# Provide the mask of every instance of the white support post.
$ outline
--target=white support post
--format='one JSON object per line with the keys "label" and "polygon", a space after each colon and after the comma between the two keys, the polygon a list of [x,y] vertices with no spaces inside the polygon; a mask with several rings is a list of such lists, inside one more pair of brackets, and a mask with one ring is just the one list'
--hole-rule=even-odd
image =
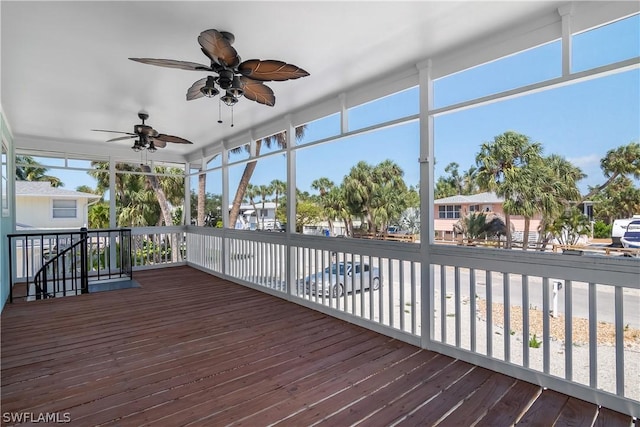
{"label": "white support post", "polygon": [[222,190],[221,211],[223,224],[223,228],[235,228],[235,224],[229,224],[229,181],[228,162],[228,158],[229,150],[223,145],[221,156],[222,166]]}
{"label": "white support post", "polygon": [[292,115],[285,116],[286,126],[286,151],[287,173],[287,207],[286,218],[287,222],[286,231],[287,242],[286,249],[286,274],[287,294],[291,297],[296,282],[295,259],[295,248],[291,248],[291,235],[296,232],[296,151],[292,149],[296,141],[295,136],[295,128],[292,122]]}
{"label": "white support post", "polygon": [[[221,160],[222,162],[222,192],[221,209],[223,226],[223,230],[225,229],[230,227],[235,229],[235,224],[231,225],[229,223],[229,183],[228,160],[228,155],[229,151],[223,141],[222,146]],[[222,243],[221,266],[223,275],[229,274],[230,262],[230,258],[229,241],[226,235],[223,231]]]}
{"label": "white support post", "polygon": [[190,174],[190,163],[186,162],[184,166],[185,167],[184,182],[184,198],[183,221],[183,225],[190,225],[191,221],[191,190],[190,183],[191,179]]}
{"label": "white support post", "polygon": [[341,130],[341,134],[344,134],[348,132],[348,111],[346,103],[346,93],[341,93],[339,96],[341,112],[340,121]]}
{"label": "white support post", "polygon": [[574,4],[570,3],[557,9],[562,19],[562,76],[565,77],[571,74],[572,41],[572,17],[574,10]]}
{"label": "white support post", "polygon": [[434,311],[433,293],[434,271],[430,261],[429,246],[433,240],[432,226],[433,222],[433,178],[434,174],[433,165],[434,132],[433,117],[429,114],[433,106],[433,81],[431,77],[432,66],[431,59],[417,65],[419,73],[420,101],[420,147],[418,160],[420,164],[420,232],[421,275],[421,346],[428,349],[434,333],[433,315]]}
{"label": "white support post", "polygon": [[115,189],[116,185],[115,168],[115,160],[111,156],[109,159],[109,228],[116,228],[116,200]]}
{"label": "white support post", "polygon": [[[109,198],[110,196],[109,205],[109,218],[110,228],[113,229],[117,227],[116,220],[116,196],[115,192],[116,186],[116,175],[115,160],[112,156],[109,159]],[[109,259],[115,261],[117,256],[115,235],[112,233],[108,233],[110,234],[109,245],[110,249],[109,252]]]}

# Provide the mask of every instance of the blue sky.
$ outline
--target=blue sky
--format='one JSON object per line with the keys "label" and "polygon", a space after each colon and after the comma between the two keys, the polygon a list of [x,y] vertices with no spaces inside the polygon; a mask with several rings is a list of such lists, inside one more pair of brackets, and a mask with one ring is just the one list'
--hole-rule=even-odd
{"label": "blue sky", "polygon": [[[545,155],[560,154],[580,168],[589,176],[578,185],[583,193],[588,187],[605,182],[598,164],[607,151],[640,139],[640,69],[630,71],[436,117],[435,122],[435,137],[436,177],[444,173],[446,165],[454,161],[459,164],[461,172],[475,164],[475,156],[481,144],[508,130],[513,130],[526,135],[543,145]],[[310,186],[314,179],[326,177],[339,184],[352,166],[362,159],[374,165],[389,158],[404,168],[407,185],[418,184],[418,125],[416,121],[401,126],[310,147],[297,151],[297,183],[300,190],[313,192]],[[561,76],[561,50],[559,41],[435,81],[435,106],[439,107]],[[640,16],[635,16],[614,24],[574,36],[573,71],[581,71],[640,55]],[[418,95],[417,88],[350,110],[349,115],[350,131],[376,123],[418,113]],[[282,153],[260,160],[251,182],[256,185],[267,184],[273,179],[286,180],[286,161]],[[308,125],[304,143],[337,135],[339,131],[339,116],[335,115]],[[61,177],[67,189],[82,184],[94,185],[85,172],[50,170],[51,173]],[[221,193],[220,173],[211,173],[206,190],[212,193]],[[230,185],[232,198],[244,165],[237,165],[230,170]]]}

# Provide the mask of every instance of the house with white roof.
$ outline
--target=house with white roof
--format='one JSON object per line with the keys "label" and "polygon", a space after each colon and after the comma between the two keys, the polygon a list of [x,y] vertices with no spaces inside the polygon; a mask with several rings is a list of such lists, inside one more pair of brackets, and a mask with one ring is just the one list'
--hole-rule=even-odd
{"label": "house with white roof", "polygon": [[[235,229],[265,230],[280,229],[280,224],[276,219],[276,202],[263,202],[259,201],[255,203],[255,207],[250,204],[241,204],[238,217],[236,223]],[[229,205],[229,209],[230,211],[233,205]]]}
{"label": "house with white roof", "polygon": [[16,216],[16,229],[77,229],[88,226],[88,206],[101,198],[97,195],[61,188],[52,187],[49,181],[38,182],[32,181],[15,181]]}
{"label": "house with white roof", "polygon": [[[434,200],[434,229],[436,233],[436,239],[441,240],[454,240],[453,226],[463,217],[468,214],[475,212],[490,213],[505,217],[503,206],[504,199],[491,192],[485,192],[471,195],[456,195]],[[517,215],[511,215],[510,220],[514,232],[513,237],[514,241],[522,240],[522,236],[525,226],[525,217]],[[536,214],[530,221],[530,233],[529,241],[534,241],[538,236],[538,227],[542,218],[540,214]]]}

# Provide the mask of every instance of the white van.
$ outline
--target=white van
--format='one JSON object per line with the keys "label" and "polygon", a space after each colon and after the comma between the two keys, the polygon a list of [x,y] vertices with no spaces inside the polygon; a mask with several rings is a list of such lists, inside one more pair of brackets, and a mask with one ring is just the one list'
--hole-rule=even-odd
{"label": "white van", "polygon": [[618,247],[622,246],[620,239],[625,233],[630,222],[634,220],[640,220],[640,215],[635,215],[631,218],[623,219],[617,219],[613,222],[611,235],[612,241],[612,246]]}

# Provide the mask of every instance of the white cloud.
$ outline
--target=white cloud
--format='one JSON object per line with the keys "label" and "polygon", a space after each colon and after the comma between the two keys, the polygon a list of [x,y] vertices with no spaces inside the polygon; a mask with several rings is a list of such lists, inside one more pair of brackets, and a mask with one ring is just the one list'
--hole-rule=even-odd
{"label": "white cloud", "polygon": [[598,154],[591,154],[590,155],[578,157],[568,158],[567,160],[575,166],[579,167],[584,170],[584,169],[588,169],[596,167],[599,167],[601,158]]}

